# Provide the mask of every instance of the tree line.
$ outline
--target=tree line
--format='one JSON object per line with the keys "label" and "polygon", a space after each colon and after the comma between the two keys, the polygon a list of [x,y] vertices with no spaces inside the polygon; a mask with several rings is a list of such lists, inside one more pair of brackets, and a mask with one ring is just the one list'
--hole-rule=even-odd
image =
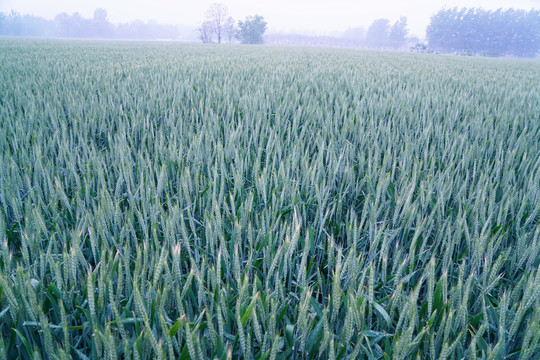
{"label": "tree line", "polygon": [[465,55],[535,57],[539,52],[540,48],[540,10],[532,10],[528,11],[511,9],[504,10],[500,9],[493,11],[474,8],[452,8],[441,10],[432,16],[426,31],[426,36],[429,48],[437,52],[452,53]]}
{"label": "tree line", "polygon": [[[198,29],[199,37],[203,43],[221,43],[225,41],[231,42],[236,39],[245,44],[259,44],[263,42],[263,35],[267,29],[267,24],[263,17],[258,15],[249,16],[243,21],[236,22],[229,14],[227,7],[221,3],[214,3],[208,9],[204,20]],[[391,26],[390,20],[384,18],[375,20],[366,32],[362,27],[351,29],[344,34],[343,39],[351,40],[355,40],[356,44],[361,43],[365,47],[392,49],[397,49],[402,48],[406,45],[408,32],[406,17],[402,17]],[[328,44],[336,44],[336,39],[329,37],[314,37],[319,45],[325,43],[320,40],[329,40]],[[296,35],[280,35],[276,36],[281,39],[294,37]],[[276,35],[269,37],[275,40]]]}
{"label": "tree line", "polygon": [[382,18],[375,20],[368,29],[366,35],[366,42],[368,46],[375,47],[397,49],[401,48],[406,44],[408,32],[407,23],[407,17],[400,17],[391,27],[389,19]]}
{"label": "tree line", "polygon": [[92,18],[85,18],[80,13],[76,12],[72,14],[63,13],[57,14],[53,20],[48,20],[41,17],[30,15],[22,15],[14,10],[9,13],[0,13],[0,35],[15,36],[44,37],[81,38],[132,39],[174,39],[178,37],[179,30],[178,26],[158,24],[154,20],[146,23],[140,20],[136,20],[130,23],[124,23],[116,25],[110,23],[107,17],[107,10],[99,8],[94,11]]}
{"label": "tree line", "polygon": [[262,16],[258,15],[251,16],[247,16],[244,21],[238,21],[238,24],[229,14],[228,9],[223,3],[213,3],[207,11],[205,19],[197,30],[198,31],[200,40],[204,43],[211,43],[215,40],[219,45],[226,39],[230,44],[235,38],[244,44],[259,44],[263,43],[263,35],[267,28],[267,23]]}
{"label": "tree line", "polygon": [[[538,55],[540,48],[540,10],[486,10],[475,8],[453,8],[441,10],[432,16],[426,31],[426,43],[417,43],[413,51],[449,53],[466,55],[533,57]],[[0,13],[0,35],[16,36],[81,38],[140,39],[178,39],[181,31],[179,26],[158,24],[154,20],[146,23],[140,20],[116,25],[109,22],[106,10],[99,8],[95,10],[92,18],[85,18],[79,13],[68,14],[64,13],[58,14],[52,21],[34,15],[22,15],[14,10],[9,13]],[[237,39],[242,43],[251,44],[263,43],[263,35],[267,28],[267,23],[261,15],[248,16],[242,21],[235,21],[229,14],[227,7],[221,3],[215,3],[208,9],[205,19],[195,32],[203,43],[221,42],[231,42]],[[393,24],[385,18],[375,20],[367,30],[361,27],[350,29],[343,34],[340,44],[346,39],[348,44],[352,41],[356,46],[385,49],[406,49],[413,41],[408,37],[407,18],[403,16]],[[332,38],[324,40],[334,43],[338,40]],[[195,33],[190,30],[193,37]]]}

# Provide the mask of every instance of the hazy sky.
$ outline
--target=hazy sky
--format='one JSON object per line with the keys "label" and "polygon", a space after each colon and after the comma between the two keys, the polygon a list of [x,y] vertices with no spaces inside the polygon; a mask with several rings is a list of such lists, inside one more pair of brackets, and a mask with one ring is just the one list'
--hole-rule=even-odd
{"label": "hazy sky", "polygon": [[507,8],[540,9],[540,0],[398,0],[227,0],[194,1],[180,0],[0,0],[0,11],[6,12],[12,9],[24,14],[31,14],[51,19],[60,12],[72,13],[78,11],[85,17],[91,17],[95,8],[101,7],[107,10],[109,20],[114,23],[131,21],[135,19],[146,21],[154,19],[160,23],[192,25],[199,25],[209,5],[215,2],[222,2],[228,7],[231,15],[236,19],[242,19],[248,15],[258,14],[263,16],[268,23],[269,31],[291,31],[304,33],[327,34],[339,32],[351,27],[362,26],[366,28],[377,18],[388,18],[392,23],[402,16],[407,16],[410,33],[423,36],[431,15],[444,7],[481,7],[485,9]]}

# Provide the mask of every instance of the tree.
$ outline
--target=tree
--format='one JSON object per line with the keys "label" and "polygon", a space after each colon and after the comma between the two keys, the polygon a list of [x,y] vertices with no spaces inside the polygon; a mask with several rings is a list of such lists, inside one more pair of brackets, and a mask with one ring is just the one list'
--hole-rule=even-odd
{"label": "tree", "polygon": [[91,29],[92,35],[98,37],[103,38],[112,37],[113,27],[107,19],[107,11],[102,8],[97,8],[94,12],[92,21],[91,22]]}
{"label": "tree", "polygon": [[222,3],[215,3],[210,6],[207,12],[206,17],[206,22],[211,25],[211,29],[216,35],[218,44],[220,44],[225,31],[225,27],[227,22],[228,16],[228,10],[226,6]]}
{"label": "tree", "polygon": [[465,8],[460,10],[453,8],[441,10],[431,17],[430,22],[426,30],[426,35],[430,48],[440,52],[470,55],[495,56],[503,56],[508,55],[520,57],[535,57],[540,50],[540,10],[525,11],[512,9],[491,11],[473,8],[469,9]]}
{"label": "tree", "polygon": [[0,34],[3,35],[7,34],[8,28],[9,28],[9,24],[7,22],[7,16],[2,12],[0,12]]}
{"label": "tree", "polygon": [[77,38],[86,37],[90,32],[88,24],[89,24],[89,20],[82,17],[80,13],[76,12],[71,15],[64,13],[59,14],[55,16],[54,20],[58,27],[58,32],[61,37],[73,37]]}
{"label": "tree", "polygon": [[389,34],[389,41],[391,46],[395,48],[400,48],[404,46],[406,42],[406,37],[408,33],[407,24],[407,17],[402,17],[391,27]]}
{"label": "tree", "polygon": [[224,34],[226,37],[229,43],[231,43],[236,34],[236,28],[234,19],[232,17],[228,17],[225,23],[224,30]]}
{"label": "tree", "polygon": [[7,19],[9,29],[8,34],[9,35],[14,35],[18,36],[22,35],[23,31],[23,28],[22,17],[20,13],[12,9]]}
{"label": "tree", "polygon": [[204,43],[211,43],[212,41],[213,30],[213,26],[211,22],[207,20],[207,21],[202,22],[204,23],[196,30],[199,32],[199,36],[200,40]]}
{"label": "tree", "polygon": [[239,21],[238,24],[239,31],[237,36],[243,44],[260,44],[264,42],[262,36],[267,28],[267,23],[262,16],[256,15],[246,17],[245,21]]}
{"label": "tree", "polygon": [[373,46],[380,46],[384,47],[388,44],[389,30],[390,26],[389,25],[389,19],[376,19],[371,25],[368,29],[366,36],[366,39],[369,44]]}
{"label": "tree", "polygon": [[93,14],[93,17],[94,21],[98,21],[103,22],[107,21],[107,13],[106,9],[100,8],[96,8]]}

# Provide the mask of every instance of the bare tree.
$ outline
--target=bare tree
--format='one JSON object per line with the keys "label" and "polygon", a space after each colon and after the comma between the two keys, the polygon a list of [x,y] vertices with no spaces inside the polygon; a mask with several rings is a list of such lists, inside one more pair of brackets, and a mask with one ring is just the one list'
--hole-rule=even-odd
{"label": "bare tree", "polygon": [[236,34],[236,26],[235,22],[233,18],[229,16],[226,21],[225,24],[225,28],[224,26],[225,33],[224,33],[229,43],[231,43]]}
{"label": "bare tree", "polygon": [[220,44],[225,31],[224,31],[228,16],[228,10],[226,6],[222,3],[215,3],[211,5],[206,14],[207,22],[211,22],[213,32],[216,34],[218,44]]}
{"label": "bare tree", "polygon": [[213,28],[213,24],[209,21],[208,20],[203,22],[201,26],[197,30],[199,33],[199,37],[203,43],[210,43],[212,42]]}

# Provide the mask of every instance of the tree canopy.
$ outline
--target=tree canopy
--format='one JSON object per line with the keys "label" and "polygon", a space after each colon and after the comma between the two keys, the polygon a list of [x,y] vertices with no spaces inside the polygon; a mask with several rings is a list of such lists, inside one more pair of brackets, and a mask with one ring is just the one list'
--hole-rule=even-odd
{"label": "tree canopy", "polygon": [[501,56],[533,57],[537,55],[540,49],[540,10],[516,10],[512,9],[491,11],[476,8],[462,9],[453,8],[441,10],[432,17],[426,31],[429,47],[435,51],[468,55]]}
{"label": "tree canopy", "polygon": [[368,43],[373,46],[386,46],[388,42],[389,20],[384,18],[378,19],[373,21],[373,22],[367,30],[366,39]]}
{"label": "tree canopy", "polygon": [[76,12],[72,14],[62,13],[56,15],[53,20],[48,20],[41,17],[30,15],[23,15],[15,11],[8,13],[0,13],[0,35],[15,36],[50,37],[75,38],[122,39],[176,39],[179,34],[179,30],[178,26],[157,24],[156,22],[152,22],[145,23],[140,20],[135,20],[130,23],[126,23],[115,25],[109,22],[107,18],[107,10],[99,8],[94,11],[92,18],[85,18],[80,13]]}
{"label": "tree canopy", "polygon": [[388,37],[390,46],[394,48],[399,48],[403,46],[406,42],[406,38],[408,33],[407,24],[407,17],[401,17],[398,21],[397,20],[390,30]]}
{"label": "tree canopy", "polygon": [[256,15],[254,16],[249,16],[243,21],[238,21],[238,34],[237,36],[243,44],[260,44],[264,42],[262,36],[267,28],[267,23],[262,16]]}
{"label": "tree canopy", "polygon": [[383,18],[375,20],[368,29],[366,36],[367,45],[374,47],[393,48],[397,49],[405,45],[408,32],[407,25],[407,17],[402,17],[392,26],[390,26],[390,20]]}

